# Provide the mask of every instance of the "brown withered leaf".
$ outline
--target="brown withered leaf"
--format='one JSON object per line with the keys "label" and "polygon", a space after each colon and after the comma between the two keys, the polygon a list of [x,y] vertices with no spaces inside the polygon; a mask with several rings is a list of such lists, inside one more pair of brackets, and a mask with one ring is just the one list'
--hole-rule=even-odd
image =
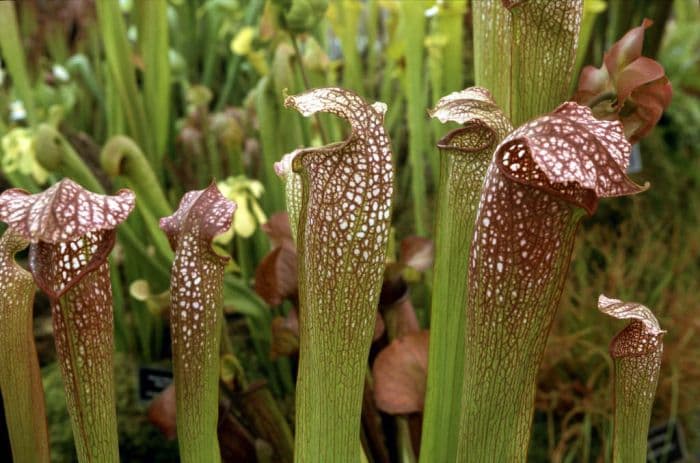
{"label": "brown withered leaf", "polygon": [[281,246],[286,243],[293,245],[292,231],[290,226],[289,217],[287,212],[278,212],[271,215],[266,223],[261,226],[262,229],[267,235],[275,247],[277,246]]}
{"label": "brown withered leaf", "polygon": [[403,239],[400,244],[400,262],[419,271],[425,271],[432,267],[434,256],[434,245],[431,239],[418,236],[410,236]]}
{"label": "brown withered leaf", "polygon": [[272,339],[270,351],[270,355],[273,360],[280,357],[296,355],[299,349],[299,330],[297,313],[295,309],[291,309],[286,317],[278,316],[272,320],[271,331]]}
{"label": "brown withered leaf", "polygon": [[275,306],[280,304],[286,299],[296,300],[298,291],[297,262],[297,255],[296,251],[291,244],[287,242],[273,249],[260,263],[256,270],[254,290],[270,305]]}
{"label": "brown withered leaf", "polygon": [[425,330],[420,332],[406,335],[395,340],[386,348],[379,353],[372,367],[375,388],[374,390],[375,398],[378,408],[387,413],[394,414],[405,414],[423,411],[427,373],[429,332]]}
{"label": "brown withered leaf", "polygon": [[177,436],[176,421],[176,402],[175,385],[171,384],[153,399],[148,408],[147,415],[149,422],[159,429],[168,440],[173,440]]}

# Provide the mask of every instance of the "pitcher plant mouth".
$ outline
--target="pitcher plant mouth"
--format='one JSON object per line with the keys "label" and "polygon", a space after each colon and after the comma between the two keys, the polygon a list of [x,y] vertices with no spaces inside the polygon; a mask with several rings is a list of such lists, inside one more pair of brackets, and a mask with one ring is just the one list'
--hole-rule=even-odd
{"label": "pitcher plant mouth", "polygon": [[298,184],[288,192],[288,210],[298,249],[300,354],[297,390],[295,458],[301,461],[356,461],[358,457],[363,384],[367,368],[367,357],[372,338],[385,261],[393,192],[393,168],[389,138],[383,126],[385,104],[370,105],[354,93],[338,88],[320,88],[286,98],[285,106],[295,109],[305,116],[326,112],[343,118],[350,124],[351,132],[347,140],[322,147],[297,150],[277,168],[298,176]]}

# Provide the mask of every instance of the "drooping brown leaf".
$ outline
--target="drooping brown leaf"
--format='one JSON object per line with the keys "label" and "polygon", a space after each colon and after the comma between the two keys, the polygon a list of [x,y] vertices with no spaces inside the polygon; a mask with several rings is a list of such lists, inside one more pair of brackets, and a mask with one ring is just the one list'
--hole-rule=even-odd
{"label": "drooping brown leaf", "polygon": [[30,250],[30,266],[35,282],[51,299],[56,348],[66,389],[67,401],[80,459],[118,462],[118,441],[114,400],[113,369],[113,324],[111,283],[107,258],[114,244],[117,225],[127,217],[133,208],[135,200],[133,193],[127,190],[120,190],[115,197],[91,193],[69,179],[64,179],[44,192],[32,195],[21,190],[9,190],[0,195],[0,220],[7,222],[11,229],[32,243]]}
{"label": "drooping brown leaf", "polygon": [[159,429],[168,440],[173,440],[177,436],[176,421],[176,402],[175,385],[171,384],[153,399],[148,408],[147,415],[149,422]]}
{"label": "drooping brown leaf", "polygon": [[663,348],[662,339],[664,332],[652,312],[646,307],[637,303],[625,302],[600,295],[598,305],[599,311],[618,319],[628,319],[632,321],[612,339],[609,349],[614,361],[614,424],[613,461],[645,461],[647,452],[647,437],[653,402],[658,380]]}
{"label": "drooping brown leaf", "polygon": [[383,123],[386,106],[382,104],[369,105],[356,94],[339,88],[322,88],[286,98],[285,104],[307,116],[326,111],[350,122],[351,133],[347,140],[324,147],[298,150],[291,161],[293,170],[300,176],[302,191],[297,237],[299,257],[300,335],[300,357],[297,393],[296,438],[295,455],[297,459],[334,460],[356,459],[357,455],[357,439],[361,408],[362,386],[366,370],[366,361],[374,330],[377,305],[384,269],[393,195],[393,168],[390,142]]}
{"label": "drooping brown leaf", "polygon": [[299,348],[299,331],[297,313],[295,309],[291,309],[286,317],[278,316],[272,320],[271,331],[272,338],[270,355],[273,360],[280,357],[296,355]]}
{"label": "drooping brown leaf", "polygon": [[425,330],[420,332],[406,335],[395,340],[386,348],[379,353],[372,367],[375,398],[378,408],[386,413],[395,414],[405,414],[422,411],[424,402],[427,373],[429,332]]}
{"label": "drooping brown leaf", "polygon": [[287,212],[278,212],[271,215],[266,223],[261,226],[262,230],[266,233],[275,247],[288,243],[294,246],[290,224],[289,216]]}
{"label": "drooping brown leaf", "polygon": [[217,461],[219,457],[219,450],[216,439],[219,383],[219,345],[223,314],[223,284],[224,270],[228,258],[219,255],[211,248],[214,237],[230,229],[236,205],[221,194],[213,182],[207,189],[185,193],[175,214],[160,220],[160,226],[167,235],[175,254],[171,275],[171,322],[174,375],[176,390],[178,440],[182,459]]}
{"label": "drooping brown leaf", "polygon": [[662,114],[671,102],[672,88],[662,66],[654,60],[641,55],[645,30],[652,25],[652,20],[644,19],[641,25],[630,30],[605,53],[603,65],[599,69],[589,65],[582,70],[577,92],[574,99],[583,104],[591,105],[595,116],[607,120],[619,120],[623,123],[625,134],[633,144],[648,134],[658,122]]}
{"label": "drooping brown leaf", "polygon": [[296,300],[298,291],[297,262],[297,253],[290,243],[284,243],[271,251],[260,263],[255,274],[255,290],[269,305],[274,306],[279,305],[286,299]]}

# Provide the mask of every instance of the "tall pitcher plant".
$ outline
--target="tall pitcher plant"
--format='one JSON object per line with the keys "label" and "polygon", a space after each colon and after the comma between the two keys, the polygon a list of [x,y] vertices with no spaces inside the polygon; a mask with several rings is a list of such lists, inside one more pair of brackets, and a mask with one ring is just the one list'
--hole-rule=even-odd
{"label": "tall pitcher plant", "polygon": [[[301,190],[290,188],[290,206],[300,205],[297,220],[295,211],[290,215],[295,223],[299,253],[300,343],[299,373],[296,397],[295,462],[357,462],[360,457],[360,421],[363,387],[384,268],[393,193],[393,170],[389,138],[383,126],[385,104],[369,105],[353,92],[337,88],[323,88],[287,98],[285,105],[309,116],[319,112],[330,112],[350,122],[351,132],[347,140],[324,147],[298,150],[277,169],[283,175],[299,175]],[[284,173],[285,164],[294,171]]]}

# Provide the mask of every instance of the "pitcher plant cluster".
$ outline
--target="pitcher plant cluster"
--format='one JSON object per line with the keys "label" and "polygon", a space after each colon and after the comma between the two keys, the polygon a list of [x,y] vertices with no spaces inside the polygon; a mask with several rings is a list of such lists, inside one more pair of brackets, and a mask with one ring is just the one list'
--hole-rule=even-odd
{"label": "pitcher plant cluster", "polygon": [[[600,199],[635,194],[646,190],[626,176],[632,144],[650,132],[671,100],[671,87],[659,63],[640,55],[646,20],[609,49],[601,68],[584,68],[573,101],[565,101],[572,81],[583,6],[580,0],[473,1],[476,86],[442,97],[428,114],[437,121],[460,126],[441,137],[433,155],[439,157],[433,251],[427,239],[403,243],[399,259],[394,261],[391,225],[395,180],[392,146],[385,124],[386,104],[368,102],[352,90],[335,87],[319,88],[285,98],[284,106],[306,117],[327,113],[347,121],[351,130],[343,142],[294,150],[269,167],[281,177],[291,230],[261,264],[254,284],[270,305],[292,300],[295,310],[272,326],[287,342],[273,346],[279,356],[298,351],[293,456],[297,462],[355,462],[366,458],[367,438],[361,439],[361,419],[368,389],[379,408],[395,415],[403,462],[417,456],[410,443],[411,413],[423,411],[420,462],[525,462],[533,420],[536,377],[559,302],[581,220],[594,214]],[[136,207],[152,231],[157,215],[164,235],[159,251],[172,257],[169,315],[171,330],[178,441],[182,462],[221,462],[217,433],[220,391],[236,388],[235,361],[223,346],[225,269],[230,259],[216,249],[215,240],[232,228],[236,204],[222,195],[214,182],[206,189],[186,193],[173,214],[138,146],[125,137],[113,139],[103,152],[103,163],[128,180],[129,187],[110,195],[87,191],[80,183],[97,190],[90,173],[68,168],[78,182],[65,178],[40,194],[11,188],[0,195],[0,219],[8,225],[0,243],[0,381],[15,461],[48,462],[48,441],[43,396],[31,326],[35,285],[51,301],[54,336],[80,462],[119,462],[113,365],[112,258],[118,229]],[[614,422],[613,461],[645,462],[647,430],[661,362],[663,331],[648,307],[601,296],[597,307],[606,315],[630,322],[609,344],[613,362]],[[423,271],[432,268],[431,330],[421,330],[400,272],[409,267]],[[392,342],[379,353],[371,370],[367,361],[374,336],[384,329]],[[292,461],[291,431],[285,424],[272,430],[269,438],[290,443],[279,461]],[[29,273],[15,262],[14,255],[29,246]],[[58,136],[45,127],[47,138]]]}

